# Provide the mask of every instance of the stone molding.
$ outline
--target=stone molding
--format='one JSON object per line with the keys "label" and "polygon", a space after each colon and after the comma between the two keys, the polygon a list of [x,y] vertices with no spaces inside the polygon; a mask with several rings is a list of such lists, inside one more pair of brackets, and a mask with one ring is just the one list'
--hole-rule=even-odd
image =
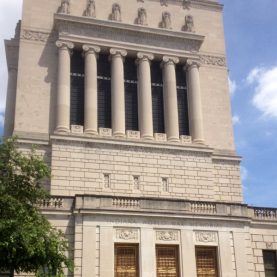
{"label": "stone molding", "polygon": [[115,239],[118,240],[124,241],[128,241],[132,240],[133,241],[137,241],[139,238],[139,233],[138,229],[124,228],[118,228],[116,229],[115,230]]}
{"label": "stone molding", "polygon": [[227,66],[226,59],[225,57],[220,56],[204,55],[200,55],[200,61],[202,65],[210,65],[214,66],[225,67]]}
{"label": "stone molding", "polygon": [[216,232],[204,231],[195,231],[195,238],[197,243],[216,243],[217,241],[217,234]]}
{"label": "stone molding", "polygon": [[157,230],[156,233],[156,239],[157,241],[170,242],[174,242],[179,241],[179,238],[178,231],[174,230]]}
{"label": "stone molding", "polygon": [[22,29],[20,34],[20,38],[23,40],[34,41],[44,43],[48,41],[52,41],[51,42],[55,41],[56,37],[56,34],[53,32],[45,32],[33,30],[27,29]]}
{"label": "stone molding", "polygon": [[112,47],[116,42],[118,44],[117,48],[126,47],[122,45],[137,45],[139,41],[140,46],[154,47],[156,48],[162,46],[166,49],[172,49],[194,53],[198,52],[204,40],[204,36],[198,34],[155,28],[112,21],[102,20],[91,18],[74,16],[62,14],[55,14],[55,24],[60,38],[66,38],[69,40],[73,39],[76,41],[81,41],[85,38],[90,39],[97,40],[97,44],[102,45],[106,45],[110,41],[114,41]]}

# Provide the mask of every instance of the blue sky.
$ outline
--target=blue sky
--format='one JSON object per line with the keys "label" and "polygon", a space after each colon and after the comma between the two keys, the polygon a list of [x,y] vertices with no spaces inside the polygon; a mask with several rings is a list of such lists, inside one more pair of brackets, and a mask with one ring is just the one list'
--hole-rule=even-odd
{"label": "blue sky", "polygon": [[[235,137],[238,155],[243,156],[242,169],[245,202],[252,205],[277,207],[277,88],[277,0],[221,0],[224,5],[224,21],[228,63],[230,75],[230,83]],[[7,78],[6,62],[4,50],[3,39],[13,37],[15,25],[20,16],[21,0],[0,0],[0,7],[0,133],[2,134],[4,114],[4,108]]]}

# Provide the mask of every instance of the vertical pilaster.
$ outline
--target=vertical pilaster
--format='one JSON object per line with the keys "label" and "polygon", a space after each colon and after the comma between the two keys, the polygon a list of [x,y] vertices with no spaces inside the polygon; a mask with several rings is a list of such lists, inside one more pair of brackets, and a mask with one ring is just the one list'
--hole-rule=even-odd
{"label": "vertical pilaster", "polygon": [[179,141],[179,128],[178,111],[177,94],[176,79],[175,64],[179,62],[179,58],[164,56],[162,64],[163,72],[163,90],[165,121],[165,128],[167,136],[168,141]]}
{"label": "vertical pilaster", "polygon": [[58,41],[55,43],[59,50],[58,67],[58,73],[57,96],[57,120],[56,131],[61,132],[69,132],[70,128],[70,58],[71,50],[74,46],[74,44],[70,42]]}
{"label": "vertical pilaster", "polygon": [[85,133],[94,135],[98,133],[98,128],[97,105],[97,55],[100,51],[100,48],[98,46],[88,45],[83,45],[83,49],[85,54],[85,88],[84,111],[84,129]]}
{"label": "vertical pilaster", "polygon": [[137,55],[138,77],[138,105],[139,123],[139,127],[141,138],[146,139],[153,139],[153,123],[152,100],[151,77],[150,63],[152,59],[153,61],[154,56],[152,54],[139,52]]}
{"label": "vertical pilaster", "polygon": [[203,120],[202,110],[201,97],[200,79],[199,74],[199,68],[200,64],[196,61],[188,60],[185,68],[187,72],[188,94],[189,117],[190,130],[192,138],[194,143],[204,143]]}
{"label": "vertical pilaster", "polygon": [[125,98],[124,75],[124,58],[127,54],[127,51],[118,49],[114,49],[110,49],[111,59],[111,88],[112,110],[112,123],[113,135],[117,137],[121,137],[125,136]]}

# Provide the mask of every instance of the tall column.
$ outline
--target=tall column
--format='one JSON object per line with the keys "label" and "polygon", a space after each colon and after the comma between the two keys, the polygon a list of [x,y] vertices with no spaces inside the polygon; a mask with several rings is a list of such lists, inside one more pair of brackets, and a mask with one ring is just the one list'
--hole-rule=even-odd
{"label": "tall column", "polygon": [[57,120],[56,131],[63,132],[69,132],[70,128],[70,53],[74,46],[74,44],[70,42],[58,41],[57,40],[56,45],[59,49],[58,68],[58,74],[57,97]]}
{"label": "tall column", "polygon": [[125,136],[125,99],[124,76],[124,58],[127,54],[127,51],[118,49],[114,49],[110,49],[111,59],[111,88],[112,110],[112,123],[113,135],[117,137],[121,137]]}
{"label": "tall column", "polygon": [[199,68],[200,64],[196,61],[188,60],[186,67],[187,73],[188,95],[189,118],[189,122],[192,139],[194,143],[204,143],[203,120],[202,112],[201,97],[200,81],[199,72]]}
{"label": "tall column", "polygon": [[164,103],[165,125],[165,129],[167,136],[168,141],[179,141],[179,126],[178,111],[177,94],[176,79],[175,64],[179,62],[179,58],[164,56],[162,64],[163,72],[163,93]]}
{"label": "tall column", "polygon": [[152,100],[151,78],[150,61],[155,57],[151,54],[145,53],[137,53],[138,77],[138,107],[139,125],[139,129],[141,134],[141,138],[146,139],[153,139],[153,123]]}
{"label": "tall column", "polygon": [[97,55],[100,51],[100,48],[98,46],[88,45],[83,45],[83,49],[85,54],[85,86],[84,109],[84,129],[85,133],[94,135],[98,133],[98,129],[97,106]]}

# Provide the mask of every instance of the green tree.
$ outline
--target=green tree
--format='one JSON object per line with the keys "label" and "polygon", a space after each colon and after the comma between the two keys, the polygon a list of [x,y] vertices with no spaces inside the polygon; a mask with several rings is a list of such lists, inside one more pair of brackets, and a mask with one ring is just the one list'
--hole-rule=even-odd
{"label": "green tree", "polygon": [[68,249],[68,243],[63,233],[51,226],[46,217],[39,211],[38,204],[49,197],[48,193],[43,189],[41,185],[43,181],[50,177],[50,170],[48,166],[36,153],[34,149],[27,154],[20,153],[16,146],[16,139],[12,138],[4,141],[0,146],[0,272],[9,272],[12,277],[14,272],[32,273],[38,276],[64,276],[64,268],[66,267],[72,272],[72,263],[65,254]]}

